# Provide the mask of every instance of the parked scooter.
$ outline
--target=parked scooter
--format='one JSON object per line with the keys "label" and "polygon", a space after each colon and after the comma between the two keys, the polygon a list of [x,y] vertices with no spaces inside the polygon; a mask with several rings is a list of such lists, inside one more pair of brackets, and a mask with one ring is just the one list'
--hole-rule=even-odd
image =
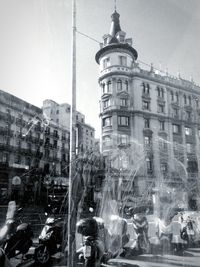
{"label": "parked scooter", "polygon": [[194,223],[190,217],[188,215],[188,217],[185,223],[183,222],[182,222],[184,225],[182,229],[180,234],[182,239],[186,241],[187,241],[187,245],[190,246],[194,244],[195,242],[195,236]]}
{"label": "parked scooter", "polygon": [[62,218],[58,218],[52,217],[51,216],[47,218],[44,226],[39,237],[39,245],[35,250],[35,261],[39,264],[43,265],[48,263],[49,262],[52,255],[59,251],[60,251],[62,243],[63,232],[64,228],[64,222]]}
{"label": "parked scooter", "polygon": [[20,254],[22,254],[22,258],[23,260],[23,256],[27,253],[33,242],[32,241],[33,233],[29,224],[27,223],[23,223],[21,219],[17,219],[14,213],[18,213],[22,210],[20,209],[19,209],[15,212],[16,206],[15,202],[10,202],[9,205],[5,223],[1,230],[0,231],[0,239],[1,245],[5,252],[5,255],[9,258],[15,257],[16,256]]}
{"label": "parked scooter", "polygon": [[96,218],[87,218],[85,219],[81,219],[77,224],[77,232],[81,234],[82,236],[82,247],[77,252],[79,255],[79,259],[84,261],[84,267],[99,267],[101,263],[103,256],[104,252],[104,248],[102,243],[98,238],[98,230],[99,232],[98,226],[98,222],[94,219]]}
{"label": "parked scooter", "polygon": [[131,247],[134,249],[138,252],[141,253],[149,253],[150,251],[150,243],[148,237],[148,223],[147,219],[144,215],[140,214],[134,214],[133,218],[132,219],[133,226],[136,236],[136,241],[134,245]]}

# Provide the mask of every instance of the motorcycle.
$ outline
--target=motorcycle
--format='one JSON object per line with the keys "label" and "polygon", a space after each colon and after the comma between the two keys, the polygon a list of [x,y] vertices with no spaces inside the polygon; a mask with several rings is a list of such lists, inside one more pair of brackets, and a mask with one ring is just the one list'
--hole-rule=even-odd
{"label": "motorcycle", "polygon": [[194,222],[189,218],[191,217],[187,218],[186,223],[185,221],[185,225],[182,229],[180,233],[182,239],[186,241],[187,241],[187,245],[190,246],[194,244],[195,242],[195,235],[194,224],[193,226]]}
{"label": "motorcycle", "polygon": [[[8,259],[15,257],[20,254],[22,254],[22,259],[32,245],[33,241],[32,243],[33,232],[29,224],[27,223],[23,223],[21,219],[22,218],[16,218],[15,213],[15,209],[13,212],[13,207],[17,208],[16,207],[16,205],[12,202],[10,202],[9,205],[6,221],[4,225],[0,231],[0,240],[1,246],[3,249]],[[22,209],[17,209],[17,213],[21,212]]]}
{"label": "motorcycle", "polygon": [[84,267],[99,267],[101,264],[102,258],[103,260],[104,248],[102,243],[98,238],[98,230],[99,232],[98,226],[98,222],[94,219],[96,218],[87,218],[85,219],[81,219],[77,224],[77,232],[82,235],[82,247],[76,252],[79,256],[79,260],[83,261],[84,265]]}
{"label": "motorcycle", "polygon": [[39,237],[39,245],[35,250],[35,260],[38,264],[43,265],[47,264],[50,260],[52,255],[60,251],[62,243],[63,232],[64,226],[64,222],[62,218],[48,217],[43,228]]}
{"label": "motorcycle", "polygon": [[148,222],[145,216],[144,216],[140,214],[135,214],[133,217],[132,221],[134,230],[136,235],[136,242],[133,244],[132,249],[134,249],[140,253],[149,253],[150,251],[150,243],[148,237]]}

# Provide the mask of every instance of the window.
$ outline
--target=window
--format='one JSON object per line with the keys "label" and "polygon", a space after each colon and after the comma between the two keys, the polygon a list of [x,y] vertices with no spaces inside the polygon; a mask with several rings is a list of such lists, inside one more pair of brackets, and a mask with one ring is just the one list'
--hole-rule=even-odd
{"label": "window", "polygon": [[174,99],[174,94],[175,93],[171,92],[171,100],[173,103]]}
{"label": "window", "polygon": [[186,111],[186,120],[190,120],[192,118],[191,113],[191,111]]}
{"label": "window", "polygon": [[150,92],[150,87],[148,83],[146,86],[146,93],[149,94]]}
{"label": "window", "polygon": [[128,135],[120,134],[118,136],[118,144],[127,145],[129,143],[129,139]]}
{"label": "window", "polygon": [[178,104],[179,100],[179,96],[177,92],[175,95],[175,100]]}
{"label": "window", "polygon": [[166,173],[167,171],[167,163],[162,163],[161,162],[160,167],[162,173]]}
{"label": "window", "polygon": [[191,97],[192,96],[188,96],[188,102],[191,107],[192,102]]}
{"label": "window", "polygon": [[164,107],[166,107],[162,104],[158,104],[158,112],[160,113],[164,113]]}
{"label": "window", "polygon": [[157,91],[158,97],[163,98],[164,98],[164,89],[159,87],[157,87]]}
{"label": "window", "polygon": [[150,102],[149,101],[145,101],[145,99],[142,103],[144,111],[145,110],[150,110]]}
{"label": "window", "polygon": [[167,150],[167,141],[164,139],[160,138],[159,141],[159,146],[160,150]]}
{"label": "window", "polygon": [[188,127],[185,127],[185,135],[188,135],[186,136],[191,135],[192,135],[192,129]]}
{"label": "window", "polygon": [[122,90],[122,81],[119,79],[117,82],[117,90],[120,91]]}
{"label": "window", "polygon": [[187,103],[187,99],[186,95],[183,96],[184,100],[184,104],[186,105]]}
{"label": "window", "polygon": [[118,116],[118,125],[121,126],[129,126],[129,117],[125,116]]}
{"label": "window", "polygon": [[15,154],[14,161],[15,164],[20,164],[21,162],[21,157],[18,153],[16,156]]}
{"label": "window", "polygon": [[195,101],[196,103],[196,108],[199,108],[199,101],[196,97]]}
{"label": "window", "polygon": [[9,159],[9,154],[7,153],[2,153],[2,162],[4,163],[8,163]]}
{"label": "window", "polygon": [[125,98],[121,98],[120,101],[120,106],[126,107],[128,103],[128,100]]}
{"label": "window", "polygon": [[56,114],[59,114],[59,110],[58,111],[57,109]]}
{"label": "window", "polygon": [[103,107],[104,109],[110,106],[110,99],[105,99],[107,100],[103,101]]}
{"label": "window", "polygon": [[150,85],[149,84],[145,84],[143,81],[142,85],[143,89],[143,94],[145,94],[149,95],[150,93]]}
{"label": "window", "polygon": [[179,114],[179,112],[178,108],[173,108],[172,112],[173,110],[173,117],[177,117]]}
{"label": "window", "polygon": [[103,67],[104,69],[110,66],[110,58],[105,58],[103,61]]}
{"label": "window", "polygon": [[126,79],[125,84],[125,90],[128,91],[128,86],[129,88],[128,82]]}
{"label": "window", "polygon": [[108,126],[112,126],[112,118],[111,117],[107,117],[103,119],[103,127]]}
{"label": "window", "polygon": [[53,148],[57,148],[57,140],[54,140],[53,147]]}
{"label": "window", "polygon": [[145,147],[149,147],[151,144],[151,137],[149,136],[145,136],[144,139],[144,143]]}
{"label": "window", "polygon": [[107,136],[103,137],[103,142],[104,146],[110,146],[111,144],[111,140],[110,136]]}
{"label": "window", "polygon": [[161,88],[157,87],[157,96],[160,97],[161,93],[160,94],[160,89]]}
{"label": "window", "polygon": [[165,129],[165,122],[164,121],[160,121],[159,124],[160,131],[164,131]]}
{"label": "window", "polygon": [[106,93],[105,92],[105,83],[103,83],[102,86],[102,94]]}
{"label": "window", "polygon": [[111,81],[108,81],[107,86],[107,92],[111,92]]}
{"label": "window", "polygon": [[153,169],[152,159],[150,158],[146,158],[147,169],[147,173],[152,173]]}
{"label": "window", "polygon": [[127,58],[124,56],[119,56],[119,64],[123,66],[127,66]]}
{"label": "window", "polygon": [[179,134],[180,132],[180,125],[174,124],[173,125],[173,133]]}
{"label": "window", "polygon": [[188,143],[186,143],[186,149],[187,153],[192,153],[192,144]]}
{"label": "window", "polygon": [[144,118],[144,128],[150,128],[150,119],[148,118]]}

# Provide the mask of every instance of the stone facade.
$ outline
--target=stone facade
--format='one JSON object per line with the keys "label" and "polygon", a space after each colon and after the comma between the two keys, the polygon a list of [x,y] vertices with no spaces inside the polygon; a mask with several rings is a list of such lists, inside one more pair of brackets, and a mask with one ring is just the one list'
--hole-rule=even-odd
{"label": "stone facade", "polygon": [[17,176],[23,181],[20,182],[28,181],[32,176],[39,177],[47,175],[59,176],[63,176],[67,177],[68,173],[66,167],[69,163],[69,131],[61,127],[56,123],[48,120],[48,118],[44,116],[41,109],[14,96],[1,90],[0,93],[0,178],[1,188],[11,187],[14,182],[13,178]]}
{"label": "stone facade", "polygon": [[[93,150],[95,146],[95,129],[89,125],[85,123],[85,115],[77,111],[76,112],[76,142],[77,154],[83,152]],[[43,112],[53,121],[57,123],[62,127],[63,127],[69,131],[70,129],[70,111],[71,107],[70,105],[66,103],[62,104],[59,104],[54,101],[50,100],[45,100],[43,103]]]}
{"label": "stone facade", "polygon": [[154,70],[153,65],[147,69],[143,69],[137,62],[137,52],[132,46],[132,40],[125,38],[126,33],[121,30],[119,22],[119,14],[115,11],[112,15],[112,20],[110,33],[103,36],[104,41],[96,55],[96,60],[100,67],[99,82],[101,93],[101,107],[100,114],[102,126],[102,135],[101,146],[102,152],[109,162],[112,168],[119,170],[119,175],[113,178],[123,185],[121,193],[124,197],[120,197],[120,201],[125,201],[125,197],[133,202],[135,197],[145,197],[155,201],[155,192],[162,192],[162,197],[166,193],[168,198],[180,195],[177,199],[180,198],[179,203],[190,209],[197,209],[199,205],[200,147],[200,87],[193,82],[185,80],[180,77],[176,78],[170,76],[166,73],[160,73]]}

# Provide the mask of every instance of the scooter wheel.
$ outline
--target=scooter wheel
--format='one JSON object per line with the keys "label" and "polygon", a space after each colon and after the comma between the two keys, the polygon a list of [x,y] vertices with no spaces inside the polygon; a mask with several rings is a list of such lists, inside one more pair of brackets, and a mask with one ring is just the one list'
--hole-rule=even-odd
{"label": "scooter wheel", "polygon": [[40,264],[43,265],[47,264],[50,260],[50,252],[47,246],[41,246],[37,248],[35,252],[35,261]]}

